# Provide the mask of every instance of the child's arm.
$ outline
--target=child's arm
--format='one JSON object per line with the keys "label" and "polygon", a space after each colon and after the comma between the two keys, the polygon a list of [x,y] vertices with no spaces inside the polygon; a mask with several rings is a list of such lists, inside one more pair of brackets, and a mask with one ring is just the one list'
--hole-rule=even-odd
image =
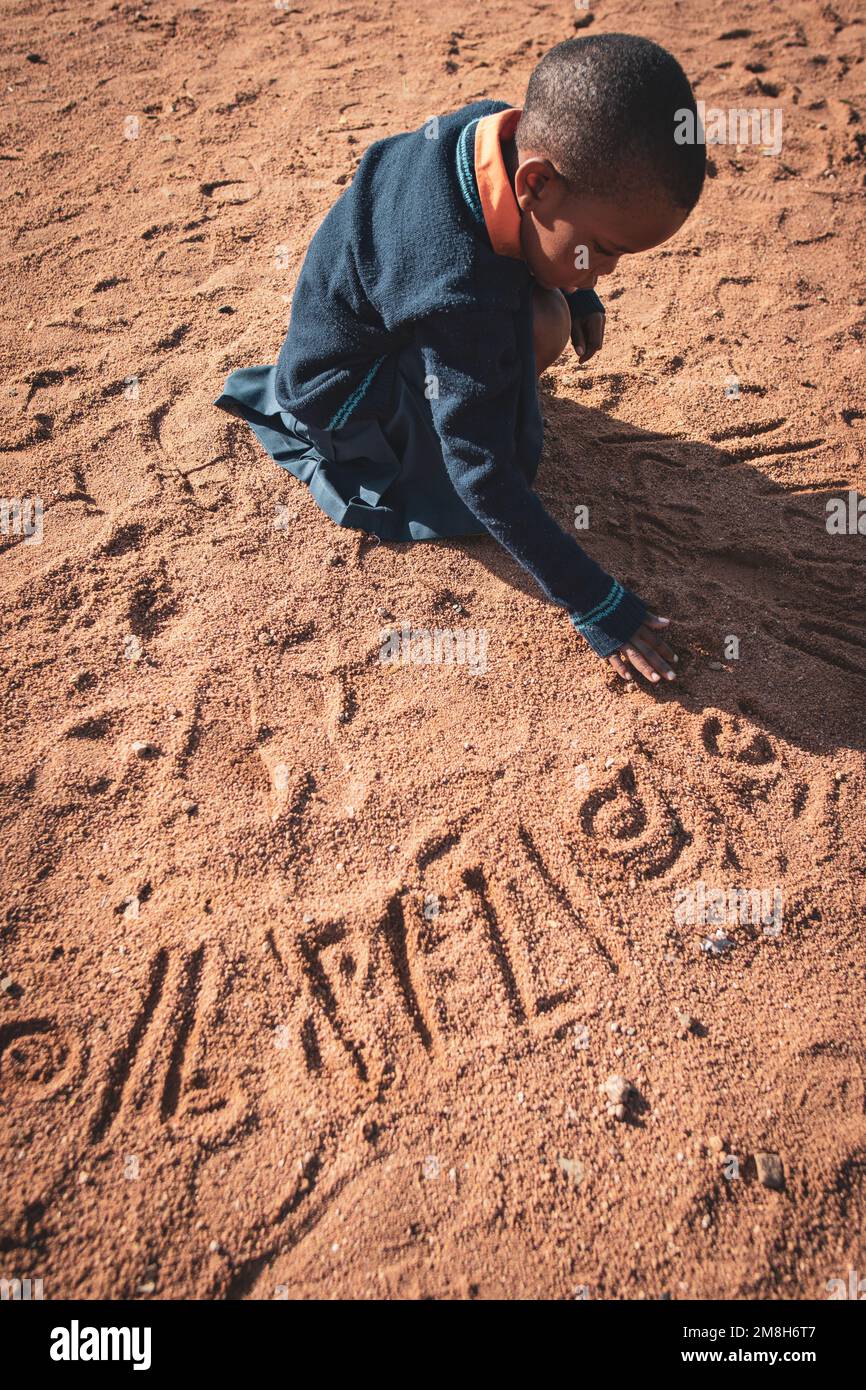
{"label": "child's arm", "polygon": [[[489,532],[522,564],[552,601],[566,608],[573,623],[597,653],[608,658],[621,649],[637,669],[668,674],[669,669],[655,620],[641,600],[611,577],[554,521],[528,483],[515,453],[519,388],[523,370],[511,313],[467,312],[426,319],[417,334],[427,376],[437,384],[430,398],[433,418],[441,439],[445,465],[458,495]],[[614,663],[620,674],[627,674],[622,656]]]}

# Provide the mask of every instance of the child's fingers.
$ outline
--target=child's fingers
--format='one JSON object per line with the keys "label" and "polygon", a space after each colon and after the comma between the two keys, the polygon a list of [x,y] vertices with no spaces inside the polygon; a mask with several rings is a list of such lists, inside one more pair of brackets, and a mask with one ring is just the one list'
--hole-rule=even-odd
{"label": "child's fingers", "polygon": [[627,681],[631,681],[632,677],[618,651],[608,658],[609,662],[618,675]]}
{"label": "child's fingers", "polygon": [[589,316],[584,323],[587,349],[591,355],[601,349],[604,339],[605,315],[601,313],[596,313]]}
{"label": "child's fingers", "polygon": [[647,656],[634,645],[630,644],[621,649],[638,672],[654,683],[659,682],[660,674],[651,663]]}
{"label": "child's fingers", "polygon": [[649,633],[645,632],[643,639],[651,646],[669,663],[674,663],[678,661],[678,657],[673,650],[661,636],[655,633]]}
{"label": "child's fingers", "polygon": [[[661,677],[671,680],[675,678],[675,673],[668,661],[664,659],[657,649],[636,635],[626,650],[637,669],[655,683]],[[631,654],[634,650],[637,661]]]}

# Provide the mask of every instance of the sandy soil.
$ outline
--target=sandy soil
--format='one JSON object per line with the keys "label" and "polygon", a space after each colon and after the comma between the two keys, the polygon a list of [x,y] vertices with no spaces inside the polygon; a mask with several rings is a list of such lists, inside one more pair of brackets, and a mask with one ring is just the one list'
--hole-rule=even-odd
{"label": "sandy soil", "polygon": [[[607,288],[607,346],[586,370],[564,358],[545,380],[548,439],[539,489],[564,524],[590,506],[589,548],[675,620],[683,674],[677,690],[626,692],[492,542],[393,547],[334,527],[239,423],[210,404],[232,367],[276,360],[304,247],[368,142],[485,94],[519,102],[536,57],[574,30],[569,3],[295,4],[11,0],[3,9],[3,493],[44,499],[42,543],[2,536],[3,669],[2,1276],[42,1277],[46,1297],[827,1297],[827,1280],[866,1273],[864,1063],[864,536],[827,533],[825,502],[866,484],[864,457],[866,14],[862,2],[708,5],[644,0],[596,9],[594,28],[645,32],[675,50],[707,105],[782,108],[783,152],[719,145],[703,203],[673,244],[625,263]],[[699,883],[783,893],[781,932],[737,922],[721,955],[701,949],[709,929],[675,919],[676,896]],[[381,632],[390,623],[484,631],[488,667],[381,664]],[[634,1086],[620,1121],[598,1088],[614,1073]],[[755,1165],[757,1153],[779,1155],[784,1189],[766,1187]]]}

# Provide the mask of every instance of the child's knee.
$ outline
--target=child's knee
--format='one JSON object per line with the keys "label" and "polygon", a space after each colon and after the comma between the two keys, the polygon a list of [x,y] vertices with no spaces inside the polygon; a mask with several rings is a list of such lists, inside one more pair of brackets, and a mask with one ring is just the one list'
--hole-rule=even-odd
{"label": "child's knee", "polygon": [[533,328],[536,365],[539,374],[556,361],[570,340],[571,330],[571,318],[568,304],[561,291],[536,285],[533,290]]}

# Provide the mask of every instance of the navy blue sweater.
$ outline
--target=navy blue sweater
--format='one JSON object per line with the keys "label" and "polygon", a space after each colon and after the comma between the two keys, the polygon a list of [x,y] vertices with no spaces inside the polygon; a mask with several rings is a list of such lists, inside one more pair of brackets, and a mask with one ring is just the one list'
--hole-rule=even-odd
{"label": "navy blue sweater", "polygon": [[[425,374],[438,380],[438,397],[430,402],[447,472],[458,495],[480,522],[534,578],[548,598],[567,609],[573,623],[600,655],[608,655],[631,637],[646,616],[645,605],[595,563],[551,517],[527,481],[537,461],[518,458],[518,446],[526,447],[526,434],[516,417],[522,373],[534,367],[532,340],[532,278],[524,261],[494,253],[480,209],[470,160],[458,165],[460,135],[478,118],[507,108],[505,103],[484,100],[438,120],[436,139],[424,129],[378,141],[365,152],[352,182],[327,215],[312,240],[296,286],[289,329],[278,359],[275,389],[280,406],[311,427],[336,429],[357,413],[387,412],[397,352],[414,343],[423,356]],[[572,296],[572,312],[601,307],[593,294]]]}

